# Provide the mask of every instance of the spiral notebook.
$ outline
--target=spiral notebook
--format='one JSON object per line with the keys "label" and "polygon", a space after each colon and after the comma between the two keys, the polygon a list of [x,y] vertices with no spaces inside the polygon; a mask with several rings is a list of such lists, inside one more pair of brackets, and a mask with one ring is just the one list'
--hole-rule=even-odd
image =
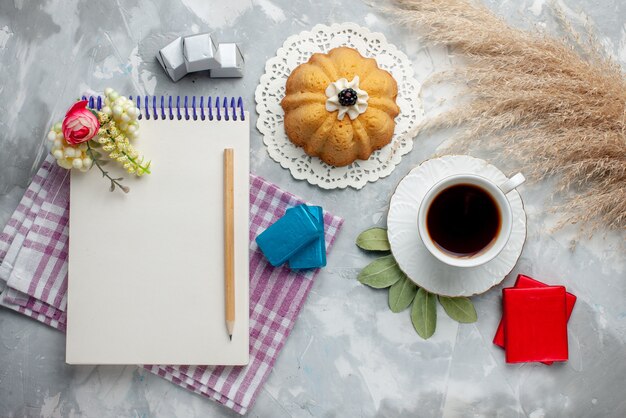
{"label": "spiral notebook", "polygon": [[[240,99],[220,98],[214,101],[210,98],[136,97],[137,105],[143,111],[140,120],[140,137],[135,143],[139,152],[152,160],[152,174],[133,179],[113,164],[105,166],[108,170],[125,178],[124,184],[130,187],[130,193],[110,192],[97,170],[71,173],[66,361],[71,364],[156,364],[243,365],[248,363],[249,261],[249,118]],[[226,147],[235,149],[235,301],[236,319],[232,342],[228,337],[225,325],[223,247],[223,151]],[[101,107],[101,99],[90,98],[90,107]]]}

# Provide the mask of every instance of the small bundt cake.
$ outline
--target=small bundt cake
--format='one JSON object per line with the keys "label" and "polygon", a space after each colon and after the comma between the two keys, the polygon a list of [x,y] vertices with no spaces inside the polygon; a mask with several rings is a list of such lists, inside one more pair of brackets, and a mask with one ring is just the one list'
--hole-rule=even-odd
{"label": "small bundt cake", "polygon": [[349,165],[357,159],[367,160],[372,152],[388,144],[392,138],[395,126],[394,118],[398,115],[399,109],[395,102],[397,94],[397,84],[391,74],[379,68],[375,60],[362,57],[356,50],[346,47],[332,49],[328,54],[318,53],[313,54],[309,61],[295,68],[287,80],[285,98],[280,102],[285,114],[284,122],[285,130],[290,140],[296,145],[302,147],[307,154],[321,158],[325,163],[335,166]]}

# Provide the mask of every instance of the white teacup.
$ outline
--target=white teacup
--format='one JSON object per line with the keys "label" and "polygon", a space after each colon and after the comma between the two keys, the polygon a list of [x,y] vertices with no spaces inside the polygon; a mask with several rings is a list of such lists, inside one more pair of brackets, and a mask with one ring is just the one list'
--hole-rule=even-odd
{"label": "white teacup", "polygon": [[[526,178],[519,172],[500,185],[484,177],[472,174],[462,174],[449,176],[438,182],[427,192],[420,205],[418,215],[418,228],[421,240],[432,255],[444,263],[456,267],[474,267],[487,263],[496,257],[503,249],[510,238],[512,227],[512,209],[506,195],[524,182]],[[494,201],[500,216],[500,228],[490,243],[477,252],[470,255],[458,255],[447,252],[434,242],[428,231],[427,224],[427,216],[433,201],[440,193],[450,187],[463,184],[477,186],[489,195]]]}

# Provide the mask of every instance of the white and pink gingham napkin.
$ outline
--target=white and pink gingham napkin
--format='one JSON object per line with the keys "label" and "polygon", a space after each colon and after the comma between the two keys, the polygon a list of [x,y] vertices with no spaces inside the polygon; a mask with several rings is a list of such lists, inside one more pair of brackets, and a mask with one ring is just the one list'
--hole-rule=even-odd
{"label": "white and pink gingham napkin", "polygon": [[[254,241],[256,236],[283,215],[286,209],[305,202],[259,177],[250,174],[250,364],[244,367],[220,366],[182,366],[144,365],[146,369],[178,385],[215,400],[244,415],[254,401],[262,384],[268,376],[290,332],[310,290],[318,270],[297,272],[284,267],[273,268],[265,259]],[[64,332],[66,323],[69,198],[69,172],[57,166],[53,158],[48,157],[41,166],[0,236],[0,304],[29,316]],[[341,218],[324,213],[326,245],[330,248],[343,222]]]}

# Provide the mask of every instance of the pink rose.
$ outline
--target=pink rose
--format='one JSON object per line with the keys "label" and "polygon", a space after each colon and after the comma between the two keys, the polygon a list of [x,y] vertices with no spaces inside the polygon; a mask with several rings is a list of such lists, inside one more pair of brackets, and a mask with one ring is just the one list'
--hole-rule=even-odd
{"label": "pink rose", "polygon": [[87,107],[87,99],[76,103],[70,108],[65,117],[62,124],[62,130],[65,140],[72,145],[77,145],[93,138],[99,130],[100,126],[98,119]]}

